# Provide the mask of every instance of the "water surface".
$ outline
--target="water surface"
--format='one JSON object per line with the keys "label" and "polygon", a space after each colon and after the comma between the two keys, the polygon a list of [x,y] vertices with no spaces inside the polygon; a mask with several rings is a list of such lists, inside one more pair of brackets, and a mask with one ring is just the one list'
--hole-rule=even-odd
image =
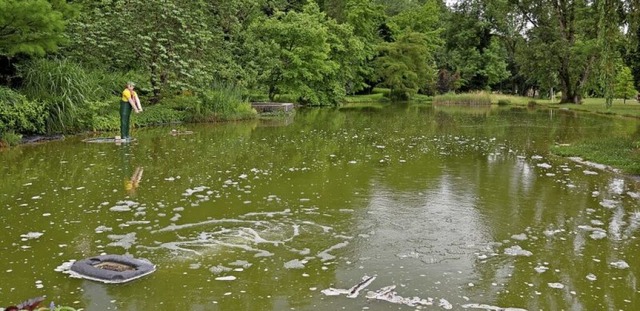
{"label": "water surface", "polygon": [[[516,308],[530,310],[640,310],[638,229],[640,225],[640,189],[634,179],[549,155],[547,148],[555,143],[571,143],[582,138],[638,134],[638,122],[556,110],[440,108],[407,106],[376,109],[301,110],[291,119],[220,124],[182,125],[191,135],[170,136],[171,126],[133,131],[137,141],[126,145],[84,143],[81,136],[39,145],[23,146],[0,153],[0,198],[2,238],[0,242],[0,305],[14,304],[31,297],[46,295],[46,301],[91,310],[409,310],[417,307],[364,297],[369,292],[395,285],[393,299],[419,297],[427,310]],[[102,254],[127,254],[151,260],[159,268],[154,274],[127,284],[110,285],[72,278],[56,269],[65,263]],[[355,297],[327,295],[329,289],[349,289],[367,276],[376,278]]]}

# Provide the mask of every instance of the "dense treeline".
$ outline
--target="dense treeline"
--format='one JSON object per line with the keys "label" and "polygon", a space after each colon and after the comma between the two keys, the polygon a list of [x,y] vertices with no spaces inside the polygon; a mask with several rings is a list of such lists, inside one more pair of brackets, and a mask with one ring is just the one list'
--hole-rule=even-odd
{"label": "dense treeline", "polygon": [[347,95],[371,92],[374,87],[388,88],[390,99],[406,100],[419,93],[428,95],[485,90],[524,95],[550,96],[558,91],[564,103],[578,103],[587,96],[622,97],[632,97],[640,82],[640,2],[632,0],[459,0],[454,2],[439,0],[195,0],[74,0],[0,0],[0,138],[6,143],[18,140],[21,134],[57,133],[116,129],[118,118],[114,103],[125,82],[131,80],[137,82],[148,110],[133,120],[138,125],[176,121],[199,121],[252,116],[249,100],[286,100],[308,105],[337,105]]}

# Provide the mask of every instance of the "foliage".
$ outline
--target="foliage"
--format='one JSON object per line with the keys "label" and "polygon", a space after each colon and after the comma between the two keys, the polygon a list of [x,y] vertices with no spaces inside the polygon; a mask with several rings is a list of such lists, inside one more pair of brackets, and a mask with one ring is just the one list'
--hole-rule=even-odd
{"label": "foliage", "polygon": [[618,68],[614,86],[614,93],[616,98],[621,98],[625,99],[634,98],[637,93],[637,91],[634,86],[633,76],[629,67],[622,65],[624,66],[618,67]]}
{"label": "foliage", "polygon": [[184,98],[180,101],[185,104],[185,110],[188,114],[188,119],[195,122],[222,120],[232,120],[244,118],[255,118],[256,112],[246,100],[243,89],[236,85],[229,83],[219,81],[212,84],[210,88],[198,94],[197,98]]}
{"label": "foliage", "polygon": [[57,50],[58,46],[63,42],[63,32],[65,28],[65,18],[71,16],[74,12],[72,7],[66,1],[58,0],[51,1],[45,0],[32,0],[28,1],[12,0],[0,0],[0,55],[5,55],[12,56],[19,53],[23,53],[31,55],[43,55],[47,52]]}
{"label": "foliage", "polygon": [[459,79],[451,90],[455,90],[459,88],[463,91],[488,89],[490,86],[498,84],[509,77],[510,73],[507,69],[507,52],[496,35],[497,20],[504,20],[508,17],[499,14],[496,10],[494,1],[465,0],[458,3],[446,16],[445,22],[447,26],[445,33],[446,43],[443,51],[439,55],[439,67],[455,74]]}
{"label": "foliage", "polygon": [[151,86],[152,92],[150,102],[155,103],[159,101],[162,95],[176,90],[196,88],[207,83],[213,69],[203,63],[212,55],[216,36],[208,27],[206,11],[209,7],[203,1],[128,0],[108,0],[99,2],[85,1],[86,11],[81,17],[70,25],[68,35],[74,45],[70,47],[68,53],[76,59],[94,64],[107,63],[121,70],[140,69],[147,73],[147,80]]}
{"label": "foliage", "polygon": [[45,127],[45,122],[44,105],[38,102],[30,101],[24,96],[8,88],[0,86],[0,134],[10,131],[27,134],[40,134],[44,133]]}
{"label": "foliage", "polygon": [[255,61],[258,65],[259,70],[257,78],[257,82],[264,86],[269,95],[269,99],[273,101],[276,95],[284,93],[296,95],[303,103],[318,104],[327,104],[322,101],[331,98],[327,92],[337,93],[335,81],[328,81],[324,78],[336,76],[339,69],[339,63],[330,58],[331,47],[328,41],[330,36],[328,27],[324,25],[325,15],[319,11],[317,4],[311,2],[304,6],[304,12],[290,11],[286,13],[280,12],[269,18],[259,20],[251,26],[250,31],[254,45]]}
{"label": "foliage", "polygon": [[95,112],[107,104],[104,100],[113,95],[102,87],[99,75],[94,75],[77,64],[66,60],[58,60],[36,59],[20,68],[20,73],[24,80],[23,92],[30,99],[45,103],[46,119],[46,128],[48,133],[71,132],[89,128],[92,122],[92,118]]}
{"label": "foliage", "polygon": [[[525,33],[526,42],[521,48],[520,64],[525,75],[536,79],[538,83],[550,85],[555,84],[551,79],[557,78],[562,91],[561,103],[581,103],[588,82],[598,64],[597,59],[602,51],[603,43],[612,38],[602,37],[609,35],[608,31],[603,30],[602,15],[605,20],[615,16],[604,16],[603,8],[609,8],[607,4],[603,5],[592,5],[587,1],[575,1],[565,2],[526,0],[521,0],[514,7],[519,15],[526,16],[530,25]],[[555,75],[548,74],[553,71]]]}
{"label": "foliage", "polygon": [[484,92],[480,92],[478,93],[474,93],[454,94],[450,93],[441,95],[438,95],[433,98],[433,104],[436,105],[491,105],[491,97],[488,93]]}
{"label": "foliage", "polygon": [[402,34],[395,42],[383,43],[380,48],[380,55],[376,60],[377,69],[376,72],[377,76],[381,81],[381,85],[391,88],[391,98],[403,100],[409,99],[428,84],[435,80],[435,68],[432,61],[428,42],[428,38],[425,34],[416,32],[411,32],[406,34]]}
{"label": "foliage", "polygon": [[180,123],[186,120],[187,112],[183,111],[176,110],[166,106],[162,105],[154,105],[146,107],[143,113],[137,114],[132,114],[132,124],[137,127],[141,127],[155,125],[174,123]]}

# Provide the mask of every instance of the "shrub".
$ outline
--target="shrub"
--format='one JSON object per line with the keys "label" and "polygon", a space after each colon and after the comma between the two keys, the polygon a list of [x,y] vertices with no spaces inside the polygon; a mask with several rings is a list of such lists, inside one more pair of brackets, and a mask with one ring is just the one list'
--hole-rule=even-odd
{"label": "shrub", "polygon": [[85,70],[80,65],[67,60],[47,59],[36,59],[19,68],[24,81],[23,93],[30,99],[45,103],[46,121],[46,128],[49,133],[72,132],[91,128],[93,116],[100,107],[94,107],[95,103],[100,105],[109,99],[113,99],[113,90],[109,87],[104,87],[105,80],[114,78],[109,74]]}
{"label": "shrub", "polygon": [[237,119],[250,117],[256,115],[255,111],[247,101],[243,94],[243,90],[231,83],[220,82],[216,82],[208,89],[198,95],[199,102],[194,102],[189,112],[190,119],[194,121],[212,121],[218,119]]}
{"label": "shrub", "polygon": [[535,108],[538,105],[536,101],[532,100],[527,103],[527,107],[531,108]]}
{"label": "shrub", "polygon": [[40,134],[44,133],[45,125],[44,105],[37,102],[27,100],[26,97],[6,87],[0,87],[0,133],[11,131],[26,134]]}
{"label": "shrub", "polygon": [[14,132],[15,131],[9,130],[11,131],[2,131],[0,134],[0,147],[5,146],[14,146],[19,144],[22,140],[22,135],[19,134]]}
{"label": "shrub", "polygon": [[506,99],[500,99],[497,104],[500,106],[507,106],[511,104],[510,100]]}

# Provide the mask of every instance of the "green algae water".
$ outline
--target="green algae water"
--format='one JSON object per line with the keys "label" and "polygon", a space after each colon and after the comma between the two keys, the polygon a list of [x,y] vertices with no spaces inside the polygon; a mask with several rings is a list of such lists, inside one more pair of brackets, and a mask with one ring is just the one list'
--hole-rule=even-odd
{"label": "green algae water", "polygon": [[[476,310],[640,310],[639,275],[640,186],[636,179],[549,154],[548,147],[587,138],[638,134],[639,122],[556,110],[448,108],[407,106],[403,107],[300,110],[292,118],[223,124],[182,125],[191,135],[171,135],[171,126],[133,131],[136,141],[128,144],[88,144],[79,137],[43,144],[17,147],[0,153],[0,229],[0,306],[5,307],[36,296],[46,296],[45,301],[90,310]],[[106,284],[71,277],[65,269],[72,261],[102,254],[128,255],[149,260],[158,266],[153,274],[126,284]]]}

